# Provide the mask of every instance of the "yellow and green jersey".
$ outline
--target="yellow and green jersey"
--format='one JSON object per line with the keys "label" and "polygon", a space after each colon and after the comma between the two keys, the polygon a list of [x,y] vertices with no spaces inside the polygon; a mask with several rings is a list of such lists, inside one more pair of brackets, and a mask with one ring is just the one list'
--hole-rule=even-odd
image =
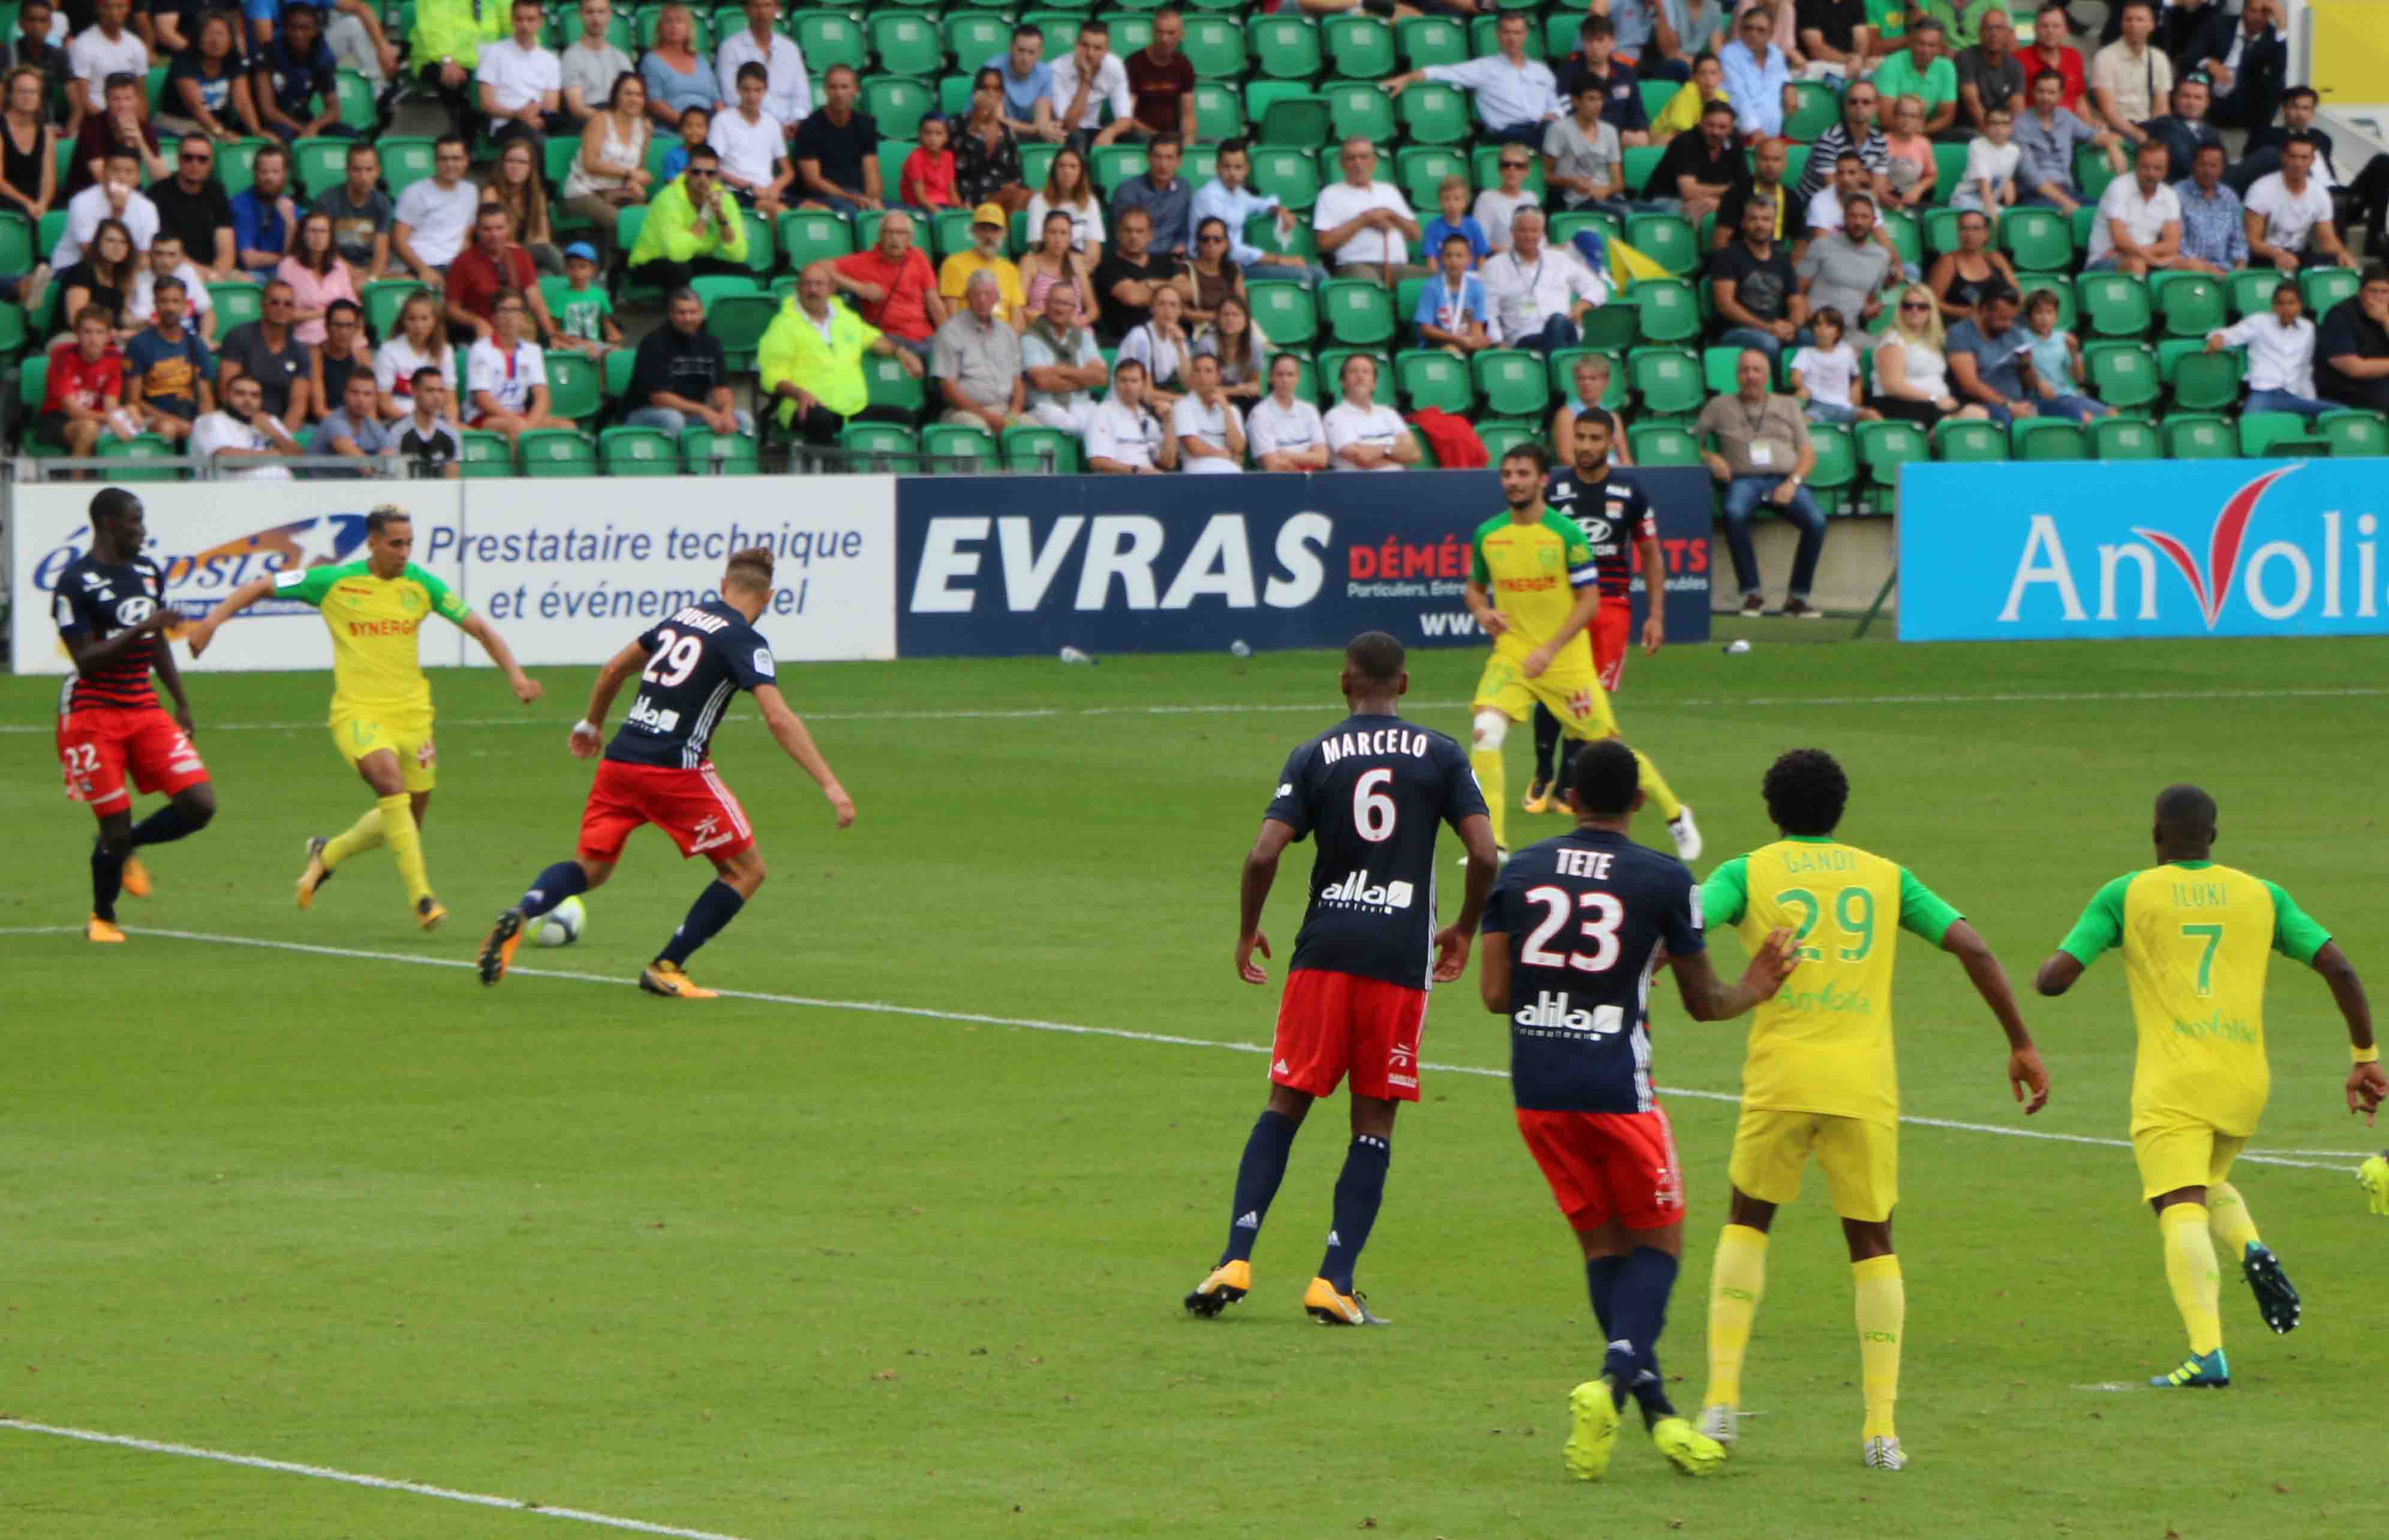
{"label": "yellow and green jersey", "polygon": [[2253,1136],[2268,1097],[2270,1083],[2262,1027],[2263,993],[2271,951],[2307,963],[2332,937],[2278,886],[2210,861],[2180,861],[2120,877],[2100,889],[2060,948],[2087,967],[2111,947],[2122,946],[2138,1034],[2132,1111],[2134,1126],[2183,1120],[2201,1122],[2234,1137]]}
{"label": "yellow and green jersey", "polygon": [[[1539,520],[1521,524],[1505,512],[1482,523],[1473,536],[1472,576],[1488,590],[1493,606],[1510,618],[1510,628],[1495,639],[1495,651],[1525,655],[1542,646],[1559,632],[1582,590],[1597,584],[1599,575],[1594,552],[1579,527],[1547,508]],[[1590,667],[1590,643],[1581,630],[1561,650],[1583,649],[1585,666]]]}
{"label": "yellow and green jersey", "polygon": [[1744,1072],[1743,1106],[1897,1123],[1898,1103],[1891,1000],[1897,930],[1908,930],[1936,946],[1961,914],[1896,863],[1827,837],[1788,837],[1720,865],[1701,888],[1706,923],[1732,923],[1754,952],[1775,929],[1793,931],[1799,960],[1778,994],[1755,1010]]}
{"label": "yellow and green jersey", "polygon": [[361,560],[283,571],[275,576],[274,597],[301,601],[318,608],[330,634],[335,650],[333,717],[360,712],[431,712],[430,688],[419,664],[417,634],[422,621],[434,612],[459,625],[471,616],[468,607],[435,576],[411,561],[396,578],[376,577],[365,560]]}

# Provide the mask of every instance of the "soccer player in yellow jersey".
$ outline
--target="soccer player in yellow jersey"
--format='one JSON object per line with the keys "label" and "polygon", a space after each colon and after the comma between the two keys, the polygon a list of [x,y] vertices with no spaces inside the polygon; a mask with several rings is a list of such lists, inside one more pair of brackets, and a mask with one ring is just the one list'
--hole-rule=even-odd
{"label": "soccer player in yellow jersey", "polygon": [[396,861],[417,923],[428,930],[447,916],[428,880],[418,831],[436,780],[431,692],[419,662],[418,626],[436,613],[472,636],[505,674],[517,698],[527,704],[539,699],[543,687],[524,674],[503,638],[433,574],[410,561],[414,528],[404,509],[385,504],[366,517],[366,555],[357,561],[284,570],[244,583],[194,626],[188,642],[197,660],[222,622],[270,595],[317,607],[333,639],[335,686],[328,722],[336,747],[373,790],[377,805],[348,830],[331,839],[312,838],[296,900],[304,909],[347,857],[387,843]]}
{"label": "soccer player in yellow jersey", "polygon": [[2156,1212],[2168,1285],[2188,1330],[2190,1355],[2178,1368],[2149,1381],[2158,1388],[2221,1388],[2230,1383],[2218,1317],[2218,1240],[2238,1258],[2265,1323],[2278,1334],[2298,1325],[2300,1301],[2229,1177],[2235,1160],[2255,1132],[2268,1097],[2269,1074],[2261,1020],[2266,974],[2272,951],[2311,967],[2325,979],[2346,1024],[2355,1062],[2344,1086],[2349,1110],[2370,1116],[2389,1090],[2379,1059],[2365,993],[2354,969],[2325,930],[2306,916],[2279,886],[2212,861],[2217,803],[2197,786],[2178,784],[2160,792],[2154,807],[2154,866],[2116,879],[2102,888],[2035,980],[2042,995],[2061,995],[2108,948],[2122,947],[2138,1035],[2130,1132],[2145,1199]]}
{"label": "soccer player in yellow jersey", "polygon": [[[1501,459],[1500,478],[1507,509],[1476,530],[1466,600],[1481,629],[1493,639],[1493,652],[1474,692],[1471,762],[1490,811],[1497,847],[1507,850],[1502,744],[1511,724],[1527,721],[1538,701],[1550,709],[1567,738],[1589,742],[1619,736],[1586,632],[1603,605],[1595,555],[1578,526],[1549,509],[1542,497],[1551,461],[1539,443],[1513,446]],[[1701,838],[1689,808],[1680,803],[1648,757],[1634,750],[1644,794],[1667,821],[1679,858],[1690,862],[1701,853]]]}
{"label": "soccer player in yellow jersey", "polygon": [[1768,1236],[1778,1206],[1795,1200],[1810,1158],[1823,1170],[1851,1258],[1861,1361],[1863,1465],[1894,1472],[1907,1462],[1894,1426],[1906,1296],[1890,1223],[1897,1200],[1898,1107],[1891,1006],[1897,933],[1905,930],[1957,957],[2008,1038],[2008,1079],[2029,1114],[2046,1103],[2049,1083],[1998,959],[1958,912],[1898,865],[1834,839],[1849,791],[1842,767],[1823,751],[1797,750],[1780,756],[1764,776],[1763,796],[1781,840],[1719,866],[1701,888],[1706,923],[1736,925],[1750,951],[1779,928],[1794,931],[1795,968],[1773,999],[1758,1007],[1749,1036],[1740,1114],[1730,1159],[1731,1209],[1713,1263],[1708,1330],[1710,1374],[1699,1431],[1727,1444],[1736,1438],[1742,1365],[1763,1286]]}

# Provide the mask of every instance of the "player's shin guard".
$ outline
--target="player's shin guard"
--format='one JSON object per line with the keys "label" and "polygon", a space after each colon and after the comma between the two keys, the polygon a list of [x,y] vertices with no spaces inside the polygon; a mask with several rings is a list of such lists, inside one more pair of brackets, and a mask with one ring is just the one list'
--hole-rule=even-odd
{"label": "player's shin guard", "polygon": [[2210,1234],[2225,1256],[2239,1258],[2250,1245],[2261,1245],[2260,1236],[2242,1196],[2231,1183],[2211,1185],[2206,1191]]}
{"label": "player's shin guard", "polygon": [[1741,1400],[1739,1380],[1757,1310],[1764,1292],[1768,1234],[1753,1227],[1729,1224],[1720,1234],[1713,1264],[1708,1315],[1709,1378],[1704,1405],[1739,1406]]}
{"label": "player's shin guard", "polygon": [[1905,1303],[1904,1279],[1897,1255],[1885,1254],[1852,1264],[1856,1319],[1860,1343],[1863,1402],[1866,1414],[1861,1437],[1896,1437],[1895,1410],[1899,1378]]}
{"label": "player's shin guard", "polygon": [[1549,708],[1538,702],[1533,716],[1535,779],[1540,783],[1552,780],[1554,769],[1554,757],[1559,748],[1562,728],[1558,720]]}
{"label": "player's shin guard", "polygon": [[1509,725],[1508,719],[1498,711],[1478,711],[1474,719],[1470,762],[1481,792],[1486,800],[1497,847],[1507,849],[1506,829],[1507,802],[1501,749]]}
{"label": "player's shin guard", "polygon": [[1612,1292],[1612,1321],[1603,1372],[1621,1409],[1629,1392],[1642,1405],[1647,1423],[1672,1413],[1657,1368],[1654,1344],[1664,1327],[1667,1302],[1679,1270],[1679,1259],[1653,1247],[1639,1247],[1621,1260]]}
{"label": "player's shin guard", "polygon": [[1639,784],[1653,807],[1665,821],[1672,821],[1680,813],[1682,805],[1664,778],[1654,762],[1638,749],[1633,751],[1639,769]]}
{"label": "player's shin guard", "polygon": [[1351,1141],[1334,1195],[1332,1226],[1318,1275],[1344,1294],[1351,1293],[1356,1265],[1380,1208],[1390,1159],[1389,1143],[1373,1136],[1360,1136]]}
{"label": "player's shin guard", "polygon": [[679,966],[729,923],[742,908],[746,899],[725,882],[717,879],[702,892],[677,930],[655,960]]}
{"label": "player's shin guard", "polygon": [[410,795],[402,792],[377,800],[383,841],[390,850],[412,905],[432,894],[419,833],[412,815]]}
{"label": "player's shin guard", "polygon": [[1235,1261],[1249,1261],[1260,1228],[1283,1179],[1299,1123],[1273,1109],[1265,1109],[1257,1119],[1240,1160],[1234,1188],[1231,1226],[1220,1265]]}
{"label": "player's shin guard", "polygon": [[587,891],[586,874],[578,861],[563,861],[552,865],[542,872],[516,905],[526,918],[535,918],[545,914],[568,898]]}
{"label": "player's shin guard", "polygon": [[2216,1250],[2209,1230],[2209,1211],[2204,1204],[2175,1203],[2158,1213],[2168,1284],[2187,1330],[2191,1354],[2201,1355],[2217,1351],[2223,1344],[2219,1321],[2219,1276]]}
{"label": "player's shin guard", "polygon": [[[381,846],[385,842],[381,809],[378,804],[367,812],[350,828],[327,841],[321,853],[321,861],[326,870],[334,870],[352,856]],[[412,822],[410,810],[406,816]]]}

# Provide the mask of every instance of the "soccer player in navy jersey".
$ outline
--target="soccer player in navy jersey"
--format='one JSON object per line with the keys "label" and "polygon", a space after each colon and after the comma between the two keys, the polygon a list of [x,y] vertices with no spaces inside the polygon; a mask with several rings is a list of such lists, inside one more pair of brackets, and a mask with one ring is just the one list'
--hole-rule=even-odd
{"label": "soccer player in navy jersey", "polygon": [[[1487,807],[1463,749],[1450,738],[1401,719],[1397,707],[1409,684],[1402,644],[1386,633],[1369,632],[1348,645],[1339,683],[1352,714],[1291,752],[1243,870],[1235,969],[1247,984],[1263,985],[1268,974],[1252,955],[1271,956],[1259,918],[1285,847],[1309,836],[1317,841],[1307,913],[1297,941],[1276,1026],[1269,1100],[1252,1130],[1239,1164],[1227,1243],[1216,1268],[1183,1301],[1189,1313],[1211,1317],[1250,1290],[1250,1255],[1308,1110],[1349,1075],[1351,1141],[1336,1185],[1324,1257],[1304,1297],[1304,1308],[1322,1324],[1381,1325],[1353,1286],[1354,1271],[1382,1200],[1397,1106],[1419,1098],[1418,1050],[1430,982],[1459,979],[1499,863]],[[1449,824],[1468,851],[1464,892],[1454,921],[1437,930],[1434,873],[1438,827]]]}
{"label": "soccer player in navy jersey", "polygon": [[1601,1375],[1571,1392],[1572,1432],[1562,1453],[1569,1474],[1587,1482],[1605,1476],[1626,1399],[1634,1397],[1659,1452],[1686,1475],[1708,1474],[1723,1463],[1725,1450],[1679,1415],[1666,1395],[1654,1352],[1681,1252],[1683,1183],[1667,1116],[1653,1089],[1647,1003],[1651,977],[1663,959],[1672,964],[1684,1011],[1695,1020],[1731,1020],[1773,995],[1794,966],[1790,931],[1774,930],[1756,952],[1740,982],[1729,989],[1715,977],[1705,949],[1699,887],[1683,864],[1631,841],[1631,815],[1643,802],[1635,754],[1614,738],[1581,746],[1565,796],[1578,820],[1574,830],[1513,853],[1484,914],[1478,991],[1488,1010],[1510,1016],[1514,1113],[1522,1134],[1581,1247],[1593,1312],[1608,1343]]}
{"label": "soccer player in navy jersey", "polygon": [[500,914],[479,956],[479,975],[486,985],[501,981],[528,922],[571,896],[601,886],[611,874],[630,833],[646,822],[663,828],[685,857],[705,853],[718,872],[638,982],[646,992],[679,999],[715,998],[718,992],[696,987],[684,971],[686,958],[731,921],[762,883],[766,870],[742,807],[709,762],[709,739],[732,697],[742,688],[752,694],[767,726],[785,751],[816,781],[843,829],[855,820],[854,804],[779,691],[772,649],[753,626],[773,597],[773,556],[766,547],[734,552],[720,584],[721,597],[683,608],[643,632],[605,666],[594,684],[586,714],[571,730],[569,747],[579,759],[598,755],[602,725],[621,685],[636,673],[640,690],[622,725],[607,744],[584,811],[577,857],[547,866],[516,905]]}
{"label": "soccer player in navy jersey", "polygon": [[[194,720],[172,651],[162,636],[174,614],[163,602],[165,577],[157,563],[140,553],[146,541],[145,506],[126,489],[107,487],[90,504],[91,549],[61,570],[55,588],[54,618],[75,671],[61,691],[56,739],[70,798],[86,802],[100,823],[90,862],[94,903],[84,933],[91,943],[122,943],[114,905],[121,892],[145,897],[152,888],[148,875],[133,853],[136,848],[177,841],[207,826],[217,807],[211,783],[192,740]],[[128,780],[142,793],[164,792],[170,801],[135,826]],[[154,670],[175,703],[171,716],[161,706],[150,678]]]}

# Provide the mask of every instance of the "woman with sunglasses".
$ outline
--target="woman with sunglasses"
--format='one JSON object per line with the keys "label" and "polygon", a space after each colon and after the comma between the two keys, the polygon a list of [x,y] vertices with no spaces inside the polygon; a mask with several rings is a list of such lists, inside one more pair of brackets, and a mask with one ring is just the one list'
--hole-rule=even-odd
{"label": "woman with sunglasses", "polygon": [[1945,334],[1935,297],[1923,284],[1909,284],[1901,289],[1892,324],[1884,332],[1875,351],[1873,391],[1869,404],[1885,417],[1910,422],[1927,430],[1945,418],[1983,419],[1988,415],[1981,404],[1961,404],[1948,384]]}
{"label": "woman with sunglasses", "polygon": [[1512,224],[1520,208],[1540,206],[1539,195],[1524,185],[1532,166],[1532,151],[1521,146],[1503,146],[1498,162],[1500,186],[1479,192],[1471,212],[1485,234],[1490,255],[1508,250],[1512,244]]}
{"label": "woman with sunglasses", "polygon": [[1241,268],[1230,257],[1229,231],[1224,221],[1213,216],[1202,221],[1196,232],[1194,254],[1189,264],[1197,295],[1185,314],[1190,326],[1200,327],[1212,324],[1224,301],[1244,299],[1245,282]]}
{"label": "woman with sunglasses", "polygon": [[1941,254],[1928,271],[1925,281],[1936,297],[1944,324],[1951,326],[1973,316],[1984,292],[1994,290],[2022,291],[2009,256],[1990,247],[1991,225],[1987,215],[1980,211],[1968,211],[1959,216],[1959,248]]}

